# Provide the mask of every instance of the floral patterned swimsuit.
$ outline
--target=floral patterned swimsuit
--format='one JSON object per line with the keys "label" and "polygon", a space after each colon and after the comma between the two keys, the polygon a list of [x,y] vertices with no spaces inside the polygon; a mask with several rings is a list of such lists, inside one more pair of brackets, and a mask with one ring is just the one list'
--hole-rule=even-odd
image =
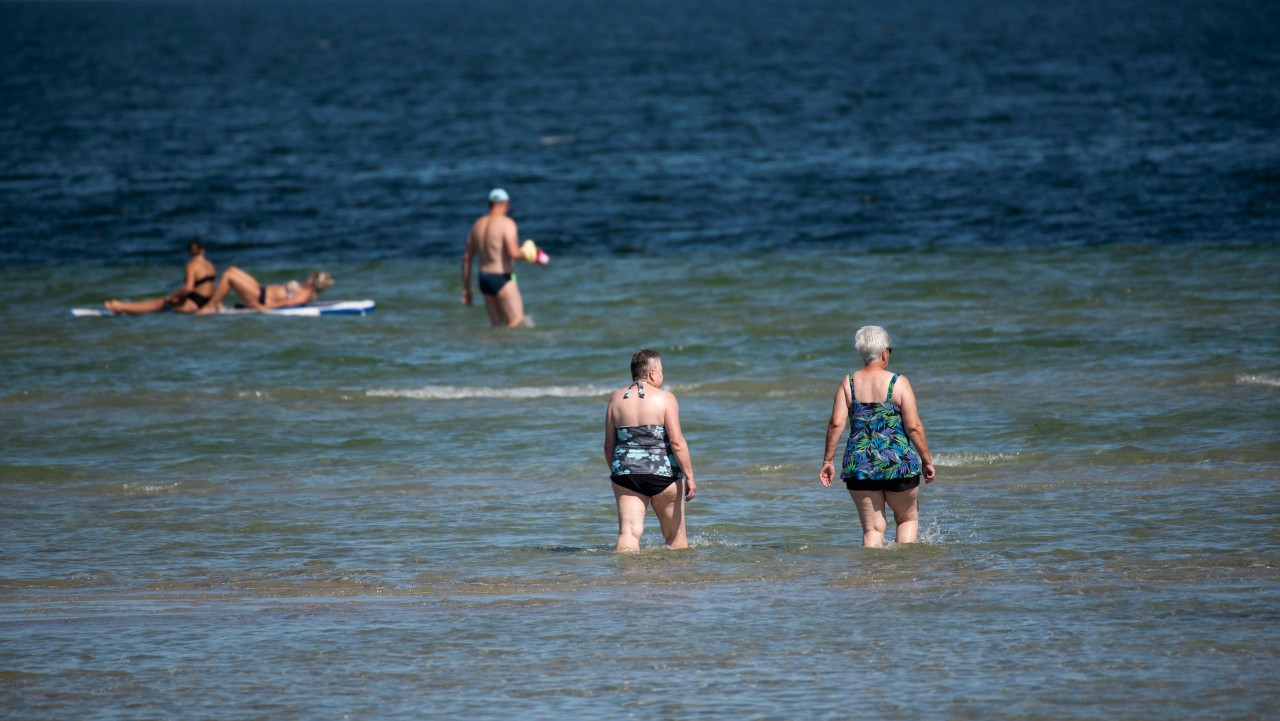
{"label": "floral patterned swimsuit", "polygon": [[919,485],[921,469],[919,455],[904,432],[900,405],[892,403],[892,392],[899,374],[892,375],[884,403],[858,403],[854,392],[853,375],[849,374],[849,383],[853,402],[849,409],[851,429],[842,465],[841,477],[850,490],[873,490],[904,491]]}

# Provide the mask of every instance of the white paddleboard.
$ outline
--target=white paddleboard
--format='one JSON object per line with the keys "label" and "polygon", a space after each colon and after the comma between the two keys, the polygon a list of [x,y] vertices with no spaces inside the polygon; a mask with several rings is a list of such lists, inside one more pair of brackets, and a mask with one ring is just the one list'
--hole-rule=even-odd
{"label": "white paddleboard", "polygon": [[[322,301],[300,307],[282,308],[260,311],[247,308],[224,307],[218,315],[268,315],[314,317],[332,315],[365,315],[376,310],[376,303],[372,300],[357,300],[353,301]],[[126,315],[101,308],[72,308],[69,313],[74,317],[100,317]]]}

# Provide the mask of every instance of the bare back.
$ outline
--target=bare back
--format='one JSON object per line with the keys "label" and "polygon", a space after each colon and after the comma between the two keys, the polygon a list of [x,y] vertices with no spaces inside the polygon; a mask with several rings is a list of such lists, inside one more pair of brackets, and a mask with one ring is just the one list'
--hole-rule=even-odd
{"label": "bare back", "polygon": [[[645,382],[644,387],[644,398],[640,397],[634,384],[614,392],[610,400],[608,412],[612,426],[616,428],[645,425],[670,425],[671,411],[674,407],[673,396],[668,392]],[[629,397],[624,397],[630,389]]]}
{"label": "bare back", "polygon": [[211,296],[215,288],[216,268],[203,254],[190,258],[186,265],[184,287],[188,290],[196,291],[206,296]]}
{"label": "bare back", "polygon": [[854,384],[857,395],[856,400],[861,403],[880,403],[885,401],[887,396],[890,382],[894,374],[886,369],[876,368],[864,368],[854,373]]}
{"label": "bare back", "polygon": [[468,240],[474,253],[478,256],[480,263],[479,269],[484,272],[505,274],[513,271],[513,248],[518,248],[518,237],[517,226],[511,218],[499,213],[492,212],[479,218],[474,224]]}

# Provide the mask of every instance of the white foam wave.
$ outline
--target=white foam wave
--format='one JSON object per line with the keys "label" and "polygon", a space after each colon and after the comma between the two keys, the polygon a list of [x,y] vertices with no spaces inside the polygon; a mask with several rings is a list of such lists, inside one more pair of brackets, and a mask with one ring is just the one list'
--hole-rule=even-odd
{"label": "white foam wave", "polygon": [[1280,387],[1280,377],[1257,374],[1238,374],[1235,379],[1238,384],[1245,385],[1258,385],[1270,387]]}
{"label": "white foam wave", "polygon": [[961,467],[988,466],[1010,461],[1017,460],[1018,454],[1014,453],[957,452],[954,453],[939,453],[934,455],[935,465],[946,467]]}
{"label": "white foam wave", "polygon": [[365,395],[372,397],[384,397],[407,398],[422,400],[499,399],[510,399],[523,400],[552,397],[557,398],[585,398],[605,396],[612,392],[608,388],[597,386],[548,386],[542,387],[520,386],[488,387],[484,386],[427,386],[419,388],[397,389],[369,389]]}
{"label": "white foam wave", "polygon": [[177,482],[170,483],[154,484],[136,483],[126,483],[122,484],[122,490],[128,495],[150,495],[173,492],[179,489],[181,484]]}

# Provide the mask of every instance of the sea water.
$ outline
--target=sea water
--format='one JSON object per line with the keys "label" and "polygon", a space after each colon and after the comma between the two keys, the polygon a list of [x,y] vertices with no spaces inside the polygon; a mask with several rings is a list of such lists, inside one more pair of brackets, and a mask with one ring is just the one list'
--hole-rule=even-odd
{"label": "sea water", "polygon": [[[466,9],[452,3],[9,4],[0,7],[14,53],[7,54],[0,240],[0,717],[28,719],[585,718],[1267,718],[1276,715],[1279,676],[1280,345],[1274,124],[1277,15],[1267,4],[1138,6],[909,3],[896,10],[853,3],[641,4],[629,11],[554,1],[539,10],[495,1]],[[921,491],[921,543],[865,550],[849,494],[816,480],[835,388],[858,363],[851,337],[865,323],[893,334],[893,369],[912,379],[939,477]],[[656,348],[679,401],[700,490],[688,509],[689,551],[665,551],[651,516],[640,554],[615,555],[616,518],[602,449],[604,405],[638,347]],[[183,241],[198,232],[219,270],[235,264],[276,283],[323,265],[338,281],[328,296],[379,302],[368,317],[68,317],[67,308],[163,293],[179,278]],[[553,255],[550,266],[516,268],[534,328],[491,331],[482,309],[459,303],[460,243],[491,185],[507,187],[520,225]]]}

